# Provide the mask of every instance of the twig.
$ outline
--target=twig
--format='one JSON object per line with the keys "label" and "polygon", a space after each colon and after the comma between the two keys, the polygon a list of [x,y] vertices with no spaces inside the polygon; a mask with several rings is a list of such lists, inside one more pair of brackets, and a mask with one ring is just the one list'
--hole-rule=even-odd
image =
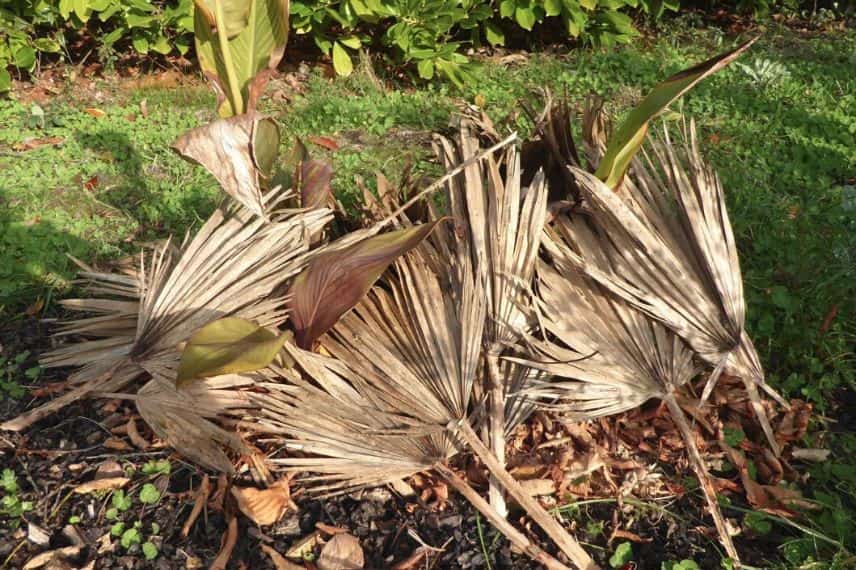
{"label": "twig", "polygon": [[675,399],[674,394],[669,394],[664,399],[671,413],[673,419],[680,432],[686,446],[691,465],[697,476],[722,543],[728,556],[734,561],[735,567],[740,568],[739,555],[728,531],[728,527],[719,507],[716,497],[716,492],[705,464],[695,443],[695,436],[682,409]]}
{"label": "twig", "polygon": [[181,533],[182,537],[187,538],[193,525],[198,517],[207,501],[210,491],[210,482],[209,477],[206,473],[203,478],[192,510],[182,529]]}
{"label": "twig", "polygon": [[[504,468],[505,464],[505,399],[504,388],[500,375],[498,364],[498,354],[490,350],[485,356],[490,384],[489,393],[490,412],[489,417],[489,445],[499,464]],[[499,481],[495,475],[491,474],[489,481],[489,495],[490,503],[502,516],[507,517],[508,511]]]}
{"label": "twig", "polygon": [[229,561],[238,538],[238,527],[237,516],[233,514],[229,520],[227,529],[222,542],[221,548],[217,556],[208,570],[226,570]]}
{"label": "twig", "polygon": [[536,500],[532,498],[512,476],[508,473],[473,431],[468,422],[460,422],[458,432],[472,449],[488,468],[491,473],[497,477],[505,489],[527,513],[548,535],[555,543],[570,559],[580,570],[599,570],[599,568],[580,545]]}
{"label": "twig", "polygon": [[490,506],[488,502],[465,481],[456,475],[451,469],[444,465],[439,464],[435,466],[435,471],[443,477],[449,484],[469,501],[498,530],[516,546],[537,562],[541,563],[550,570],[568,570],[570,569],[533,543]]}

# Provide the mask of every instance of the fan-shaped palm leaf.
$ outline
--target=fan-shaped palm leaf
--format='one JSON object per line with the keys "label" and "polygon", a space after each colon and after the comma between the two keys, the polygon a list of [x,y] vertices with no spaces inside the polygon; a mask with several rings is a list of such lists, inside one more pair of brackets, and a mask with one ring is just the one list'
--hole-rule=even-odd
{"label": "fan-shaped palm leaf", "polygon": [[629,178],[617,194],[589,173],[573,169],[588,205],[590,217],[598,236],[598,247],[581,249],[578,254],[569,256],[585,273],[636,307],[662,322],[685,340],[698,355],[715,365],[711,385],[724,367],[742,376],[759,420],[774,450],[778,448],[757,390],[759,384],[785,406],[784,401],[764,383],[758,357],[745,332],[742,287],[737,254],[721,188],[715,175],[702,161],[693,143],[677,151],[655,143],[656,152],[649,156],[647,168],[637,160]]}
{"label": "fan-shaped palm leaf", "polygon": [[[180,359],[180,345],[205,324],[221,317],[234,316],[258,322],[261,326],[275,326],[285,321],[284,298],[271,294],[282,281],[295,274],[305,265],[308,243],[307,236],[321,229],[331,218],[330,210],[290,211],[277,208],[290,195],[279,191],[268,195],[268,205],[273,221],[268,223],[244,209],[233,208],[216,210],[195,236],[178,249],[166,243],[141,256],[139,271],[128,275],[113,275],[87,271],[83,275],[91,280],[92,292],[110,297],[72,300],[63,303],[67,308],[97,314],[63,324],[59,335],[82,335],[85,340],[58,349],[43,356],[45,366],[82,366],[70,379],[75,388],[54,401],[3,424],[4,429],[19,430],[70,402],[89,395],[124,390],[135,379],[152,376],[154,380],[135,398],[142,411],[146,399],[164,393],[164,379],[174,380]],[[195,406],[177,405],[184,397],[175,389],[175,411],[186,416],[180,421],[193,422],[198,415]],[[182,444],[173,437],[176,431],[157,431],[162,422],[154,422],[152,428],[174,445]],[[204,465],[228,471],[232,468],[227,461]],[[181,450],[196,458],[193,448],[185,446]],[[214,458],[217,454],[210,448],[206,454]]]}
{"label": "fan-shaped palm leaf", "polygon": [[687,421],[673,393],[696,374],[692,350],[670,329],[634,308],[576,269],[574,250],[589,252],[599,267],[611,268],[610,261],[598,246],[598,238],[584,220],[560,217],[552,228],[544,233],[544,242],[550,261],[539,263],[539,302],[544,330],[547,334],[545,340],[528,339],[537,355],[533,360],[519,362],[551,374],[552,378],[529,387],[525,393],[544,402],[545,407],[559,410],[574,420],[583,420],[623,412],[637,407],[651,398],[659,398],[666,402],[684,438],[694,470],[698,475],[716,525],[729,556],[737,560],[737,553],[717,504],[715,492]]}
{"label": "fan-shaped palm leaf", "polygon": [[[499,366],[499,355],[517,343],[519,337],[533,324],[529,298],[541,233],[547,214],[547,191],[543,173],[537,173],[528,188],[521,187],[521,168],[519,152],[515,147],[508,147],[499,161],[490,156],[469,166],[458,176],[449,180],[446,185],[447,202],[454,219],[464,221],[465,239],[456,242],[467,246],[475,274],[484,287],[486,302],[486,320],[483,339],[485,382],[485,391],[489,394],[488,437],[491,449],[501,464],[505,463],[505,432],[527,417],[525,403],[514,397],[529,378],[526,370],[509,363]],[[465,118],[460,125],[457,145],[444,138],[439,138],[438,153],[447,169],[467,162],[481,151],[478,134],[494,131],[486,123],[487,117]],[[506,510],[497,481],[491,480],[491,503],[502,514]]]}

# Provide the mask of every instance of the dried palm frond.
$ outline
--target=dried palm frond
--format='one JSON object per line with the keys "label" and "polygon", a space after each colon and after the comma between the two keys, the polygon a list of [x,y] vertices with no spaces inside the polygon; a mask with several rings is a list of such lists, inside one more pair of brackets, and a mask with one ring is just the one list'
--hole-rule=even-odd
{"label": "dried palm frond", "polygon": [[356,360],[344,361],[319,355],[286,345],[299,370],[274,370],[280,376],[258,386],[267,392],[252,395],[260,409],[253,417],[255,430],[275,436],[277,443],[285,444],[285,454],[274,454],[268,461],[289,470],[316,473],[303,479],[313,493],[330,494],[382,484],[408,477],[418,472],[432,470],[462,494],[498,529],[517,547],[547,568],[560,570],[568,568],[542,550],[503,518],[462,478],[446,465],[446,460],[456,452],[456,443],[444,426],[431,425],[409,415],[394,412],[384,403],[386,396],[368,383],[362,382],[360,374],[349,366]]}
{"label": "dried palm frond", "polygon": [[[91,281],[90,290],[107,298],[78,299],[62,302],[67,308],[97,315],[63,323],[59,335],[81,335],[85,339],[44,355],[44,366],[83,366],[70,377],[73,389],[59,398],[4,424],[3,429],[21,430],[40,418],[81,397],[126,390],[133,381],[152,376],[156,384],[165,378],[174,379],[180,359],[180,347],[195,331],[214,319],[230,316],[256,321],[263,326],[276,326],[285,320],[283,296],[271,295],[279,283],[298,272],[305,264],[308,247],[307,236],[317,231],[332,218],[329,210],[294,211],[282,210],[278,207],[290,194],[279,190],[268,195],[268,208],[273,221],[267,222],[240,208],[217,209],[192,239],[187,238],[181,248],[175,248],[168,242],[140,256],[140,268],[133,274],[113,275],[88,271],[83,275]],[[142,392],[137,399],[138,405],[146,399],[148,392]],[[184,413],[194,415],[194,407],[186,407]]]}
{"label": "dried palm frond", "polygon": [[[487,426],[490,448],[501,464],[505,463],[505,434],[528,416],[525,402],[514,397],[531,377],[526,371],[509,362],[500,369],[499,355],[514,347],[522,334],[533,325],[534,319],[530,307],[531,284],[541,235],[547,216],[547,190],[543,173],[536,173],[528,188],[521,187],[521,168],[519,151],[514,147],[508,147],[499,162],[489,155],[486,160],[471,164],[458,176],[449,180],[445,186],[450,215],[464,223],[465,239],[455,242],[467,246],[476,277],[483,285],[486,301],[486,320],[483,339],[485,388],[490,400]],[[447,170],[476,156],[480,150],[478,130],[492,132],[485,116],[474,119],[466,118],[461,122],[457,146],[445,138],[438,138],[438,153]],[[491,481],[491,503],[502,514],[506,510],[497,481]]]}
{"label": "dried palm frond", "polygon": [[684,438],[693,467],[698,476],[718,531],[729,556],[736,560],[738,555],[718,506],[714,489],[684,414],[675,397],[675,391],[694,377],[698,371],[693,362],[693,351],[672,330],[634,308],[579,271],[573,260],[577,251],[587,250],[600,267],[610,267],[610,261],[598,247],[598,238],[583,220],[560,217],[552,228],[544,232],[544,245],[551,261],[538,264],[539,300],[545,339],[528,339],[537,356],[520,363],[542,370],[553,376],[550,380],[538,383],[527,389],[526,394],[544,402],[544,407],[557,410],[576,421],[620,413],[637,407],[653,397],[666,402]]}
{"label": "dried palm frond", "polygon": [[485,461],[509,491],[569,556],[588,568],[591,560],[561,526],[522,490],[475,435],[469,423],[472,394],[482,352],[487,305],[482,282],[473,271],[472,256],[465,240],[449,251],[456,234],[441,225],[415,249],[399,258],[376,286],[320,340],[321,349],[332,355],[334,360],[294,352],[293,356],[322,392],[295,381],[298,389],[281,388],[279,398],[258,398],[265,425],[309,442],[307,450],[327,458],[281,459],[282,465],[327,474],[323,490],[381,483],[436,466],[456,452],[459,437]]}
{"label": "dried palm frond", "polygon": [[633,305],[664,324],[686,341],[695,352],[715,366],[707,393],[723,368],[742,376],[757,416],[773,449],[779,451],[757,389],[758,384],[784,405],[788,405],[764,381],[758,357],[745,330],[741,276],[732,232],[725,208],[723,192],[716,176],[703,162],[694,143],[694,135],[690,134],[691,143],[679,149],[666,150],[672,143],[654,143],[655,153],[649,156],[646,165],[637,160],[618,193],[587,172],[573,169],[587,203],[589,218],[597,234],[597,247],[582,249],[568,257],[588,275]]}

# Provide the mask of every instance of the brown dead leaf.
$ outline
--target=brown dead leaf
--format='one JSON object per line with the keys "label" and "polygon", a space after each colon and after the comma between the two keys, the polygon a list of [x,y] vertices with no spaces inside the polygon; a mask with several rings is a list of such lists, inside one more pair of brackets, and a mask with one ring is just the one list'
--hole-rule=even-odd
{"label": "brown dead leaf", "polygon": [[140,449],[144,450],[149,447],[149,442],[139,434],[135,420],[132,417],[127,424],[127,434],[133,445]]}
{"label": "brown dead leaf", "polygon": [[25,313],[30,317],[34,316],[40,312],[44,307],[45,303],[44,298],[40,297],[37,300],[26,308]]}
{"label": "brown dead leaf", "polygon": [[106,112],[100,109],[96,108],[86,108],[85,107],[84,112],[94,117],[98,118],[102,117],[106,115]]}
{"label": "brown dead leaf", "polygon": [[121,489],[131,480],[125,477],[112,477],[108,478],[96,479],[96,480],[81,484],[74,488],[74,492],[78,494],[86,494],[98,491]]}
{"label": "brown dead leaf", "polygon": [[103,445],[105,448],[117,451],[127,451],[133,449],[128,443],[121,439],[115,438],[109,438],[104,441]]}
{"label": "brown dead leaf", "polygon": [[270,546],[263,544],[261,546],[262,551],[266,553],[270,558],[276,570],[304,570],[306,567],[291,562]]}
{"label": "brown dead leaf", "polygon": [[335,535],[323,548],[318,560],[318,564],[319,570],[358,570],[364,568],[365,563],[364,558],[364,554],[357,538],[350,534],[345,533]]}
{"label": "brown dead leaf", "polygon": [[826,449],[800,448],[792,449],[792,455],[794,459],[815,462],[822,462],[827,460],[830,454],[830,450]]}
{"label": "brown dead leaf", "polygon": [[624,530],[617,527],[612,533],[610,538],[610,542],[617,538],[625,539],[632,542],[641,543],[645,543],[652,542],[654,538],[642,538],[637,534],[630,531]]}
{"label": "brown dead leaf", "polygon": [[551,495],[556,492],[555,482],[550,479],[531,479],[527,480],[519,481],[520,486],[531,496],[542,496]]}
{"label": "brown dead leaf", "polygon": [[40,554],[31,559],[23,565],[23,570],[33,570],[44,567],[49,565],[50,568],[63,567],[67,566],[67,559],[76,557],[80,554],[81,548],[77,546],[71,546],[45,552]]}
{"label": "brown dead leaf", "polygon": [[791,409],[787,411],[785,415],[777,426],[775,435],[777,441],[781,444],[801,439],[805,435],[812,412],[812,405],[800,400],[791,400]]}
{"label": "brown dead leaf", "polygon": [[31,150],[47,145],[58,145],[63,143],[64,139],[61,137],[45,137],[41,138],[33,138],[27,139],[20,143],[16,143],[11,146],[14,151],[23,152]]}
{"label": "brown dead leaf", "polygon": [[237,502],[241,512],[260,526],[273,524],[277,522],[293,503],[290,496],[289,483],[288,479],[282,479],[266,489],[232,487],[231,491]]}
{"label": "brown dead leaf", "polygon": [[333,151],[339,150],[340,147],[337,141],[329,137],[321,136],[310,136],[307,140],[312,143],[327,149]]}
{"label": "brown dead leaf", "polygon": [[349,532],[349,529],[341,527],[337,527],[320,522],[316,522],[315,526],[317,530],[332,536],[337,534],[341,534]]}

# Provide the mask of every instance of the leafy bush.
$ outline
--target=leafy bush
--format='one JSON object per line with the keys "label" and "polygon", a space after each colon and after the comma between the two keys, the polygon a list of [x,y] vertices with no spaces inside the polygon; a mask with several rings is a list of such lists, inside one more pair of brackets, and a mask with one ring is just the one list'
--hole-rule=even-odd
{"label": "leafy bush", "polygon": [[8,90],[12,79],[6,67],[10,65],[27,72],[35,70],[40,53],[54,54],[68,51],[66,40],[75,31],[89,31],[97,40],[100,58],[109,62],[122,43],[130,44],[136,52],[144,55],[152,52],[166,55],[175,51],[184,55],[189,49],[193,32],[192,0],[8,0],[0,10],[0,92]]}
{"label": "leafy bush", "polygon": [[[637,34],[630,13],[641,11],[658,18],[666,9],[678,10],[679,0],[297,0],[291,3],[291,24],[297,35],[309,35],[320,50],[331,57],[336,71],[343,76],[352,73],[354,55],[363,45],[381,47],[389,53],[392,64],[413,67],[421,78],[430,79],[439,73],[459,85],[470,81],[469,59],[460,52],[469,46],[505,44],[507,32],[517,28],[529,32],[538,24],[558,21],[567,36],[602,46],[628,41]],[[88,33],[97,42],[99,58],[110,63],[118,50],[129,48],[140,54],[184,54],[189,50],[193,23],[193,0],[11,0],[0,12],[0,91],[8,90],[12,79],[6,67],[13,66],[25,72],[34,71],[40,53],[51,54],[68,53],[65,39],[75,32]]]}

